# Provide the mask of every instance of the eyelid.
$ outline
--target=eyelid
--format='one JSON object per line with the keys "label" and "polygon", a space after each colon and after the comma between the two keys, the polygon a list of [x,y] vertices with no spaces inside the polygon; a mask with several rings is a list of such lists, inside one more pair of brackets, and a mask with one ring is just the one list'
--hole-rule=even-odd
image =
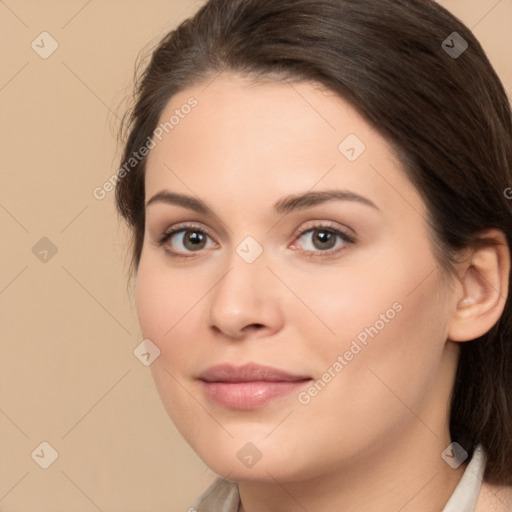
{"label": "eyelid", "polygon": [[316,229],[321,229],[332,230],[341,234],[355,243],[356,239],[356,235],[354,231],[348,227],[344,227],[340,224],[329,221],[315,220],[307,222],[305,226],[301,226],[294,235],[294,237],[298,237],[311,230]]}
{"label": "eyelid", "polygon": [[193,222],[185,222],[181,223],[175,224],[165,230],[159,238],[165,238],[171,236],[177,232],[183,231],[188,229],[189,230],[196,230],[202,232],[206,234],[213,239],[210,233],[209,229],[202,226]]}

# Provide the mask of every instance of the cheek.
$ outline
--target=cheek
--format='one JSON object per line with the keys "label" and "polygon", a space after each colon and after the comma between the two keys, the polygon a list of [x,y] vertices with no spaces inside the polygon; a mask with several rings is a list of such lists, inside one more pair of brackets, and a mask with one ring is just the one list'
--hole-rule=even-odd
{"label": "cheek", "polygon": [[149,338],[156,343],[161,340],[167,331],[172,327],[176,309],[177,301],[174,294],[170,293],[166,293],[166,282],[165,275],[161,275],[156,271],[151,269],[141,261],[137,276],[135,302],[140,325],[145,338]]}
{"label": "cheek", "polygon": [[[178,427],[183,424],[187,425],[187,418],[196,417],[198,413],[194,402],[183,386],[183,380],[189,366],[195,358],[196,344],[190,342],[193,337],[192,326],[197,324],[197,319],[191,320],[195,311],[194,307],[207,290],[197,286],[190,287],[190,278],[185,279],[176,272],[171,272],[156,261],[141,260],[137,276],[135,302],[140,325],[144,339],[148,338],[160,348],[160,356],[152,363],[150,368],[160,397],[170,417]],[[195,430],[188,425],[191,434]]]}
{"label": "cheek", "polygon": [[144,336],[151,339],[156,343],[161,343],[168,339],[175,338],[175,334],[187,324],[188,316],[207,289],[201,285],[201,280],[196,278],[192,279],[183,273],[173,272],[157,261],[152,261],[148,258],[145,262],[142,258],[137,276],[135,302],[140,325]]}
{"label": "cheek", "polygon": [[[411,416],[402,403],[408,404],[413,410],[418,410],[428,394],[436,389],[447,332],[445,304],[438,292],[444,286],[432,260],[425,265],[404,253],[400,259],[396,255],[391,263],[362,267],[360,272],[345,273],[342,279],[329,283],[330,303],[325,301],[324,293],[317,295],[324,306],[323,319],[336,334],[328,343],[317,343],[314,352],[312,345],[309,351],[319,370],[317,378],[328,383],[320,382],[307,407],[312,407],[319,414],[326,410],[333,411],[333,425],[343,425],[344,432],[365,432],[370,437],[377,434],[377,430],[391,428],[399,419]],[[381,419],[367,423],[370,411]],[[311,292],[304,298],[314,304],[314,296]],[[334,403],[344,405],[332,409]]]}
{"label": "cheek", "polygon": [[[358,396],[362,389],[370,397],[379,387],[392,398],[391,394],[377,377],[382,378],[391,388],[415,401],[437,369],[445,344],[447,332],[447,315],[441,291],[444,286],[433,256],[426,241],[416,240],[414,244],[390,244],[378,251],[378,255],[358,253],[357,263],[347,259],[339,273],[327,268],[309,275],[298,276],[294,290],[311,311],[296,317],[301,324],[302,340],[308,344],[308,353],[320,375],[329,370],[342,355],[343,370],[338,364],[331,372],[337,374],[332,384],[327,384],[331,391],[346,396]],[[382,403],[382,397],[374,396],[375,405]]]}
{"label": "cheek", "polygon": [[196,320],[192,320],[194,313],[198,310],[194,306],[204,294],[198,286],[190,286],[190,278],[187,285],[177,272],[172,273],[158,265],[149,264],[141,260],[137,277],[135,301],[139,322],[143,337],[151,340],[160,350],[160,355],[151,366],[151,371],[161,397],[172,416],[171,402],[175,403],[179,392],[175,380],[169,376],[181,374],[188,366],[193,356],[194,344],[189,342],[193,337],[190,326],[196,324]]}
{"label": "cheek", "polygon": [[[302,334],[301,338],[305,343],[312,342],[316,353],[320,352],[331,357],[348,350],[353,339],[359,339],[363,345],[365,341],[372,339],[371,333],[379,332],[378,337],[382,338],[382,334],[390,331],[391,324],[401,324],[405,315],[400,312],[405,306],[409,310],[416,310],[416,305],[408,306],[415,298],[411,291],[418,283],[421,270],[403,255],[401,261],[397,260],[396,254],[384,247],[376,257],[369,251],[358,253],[342,262],[337,267],[317,266],[314,270],[298,268],[294,271],[281,270],[280,274],[284,275],[293,292],[293,296],[283,289],[283,312],[289,323],[300,325]],[[289,300],[284,300],[288,293]]]}

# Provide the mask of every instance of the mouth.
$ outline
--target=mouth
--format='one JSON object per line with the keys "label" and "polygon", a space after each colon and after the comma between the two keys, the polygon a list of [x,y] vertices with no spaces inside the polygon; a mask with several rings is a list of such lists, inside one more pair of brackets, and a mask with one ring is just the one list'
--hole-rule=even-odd
{"label": "mouth", "polygon": [[309,376],[294,374],[275,368],[251,363],[240,366],[234,366],[227,364],[213,366],[200,374],[198,378],[202,385],[203,391],[207,398],[217,404],[229,409],[248,410],[262,407],[275,400],[297,391],[313,379]]}

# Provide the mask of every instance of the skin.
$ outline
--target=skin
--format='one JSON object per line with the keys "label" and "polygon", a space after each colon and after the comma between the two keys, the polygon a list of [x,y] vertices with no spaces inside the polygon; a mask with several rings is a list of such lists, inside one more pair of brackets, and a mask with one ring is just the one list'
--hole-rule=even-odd
{"label": "skin", "polygon": [[[164,122],[193,95],[199,103],[150,153],[147,164],[146,201],[164,189],[202,199],[215,214],[205,215],[177,205],[155,202],[147,207],[144,243],[136,283],[136,304],[143,335],[159,347],[161,354],[150,367],[167,412],[189,444],[216,473],[238,483],[245,512],[306,510],[341,511],[441,511],[467,466],[452,469],[440,456],[451,441],[448,428],[449,400],[459,354],[459,343],[488,331],[501,315],[506,297],[510,257],[506,246],[468,253],[459,269],[460,279],[448,279],[439,269],[428,235],[426,207],[385,140],[345,100],[313,83],[268,82],[256,84],[234,74],[222,74],[213,81],[189,88],[172,97],[161,117]],[[196,376],[211,365],[228,362],[235,365],[253,362],[320,379],[361,333],[397,302],[402,308],[307,405],[300,403],[296,392],[251,411],[232,410],[210,402]],[[372,201],[377,209],[355,201],[331,201],[281,216],[273,211],[274,203],[286,196],[335,189],[350,190]],[[200,251],[183,244],[183,231],[160,247],[157,240],[167,229],[188,221],[208,231],[207,243]],[[327,223],[356,237],[353,245],[336,237],[335,254],[321,257],[327,250],[311,236],[325,228],[298,236],[298,231]],[[367,149],[352,163],[337,148],[350,133],[363,141]],[[264,251],[253,263],[246,263],[235,250],[248,235],[254,238]],[[251,468],[241,463],[236,453],[249,441],[261,452],[261,459]],[[168,255],[166,249],[193,256],[186,258]]]}

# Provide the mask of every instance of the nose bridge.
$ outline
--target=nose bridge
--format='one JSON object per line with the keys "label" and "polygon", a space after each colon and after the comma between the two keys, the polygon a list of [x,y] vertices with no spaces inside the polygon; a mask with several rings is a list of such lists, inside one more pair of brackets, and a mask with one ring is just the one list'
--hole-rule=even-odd
{"label": "nose bridge", "polygon": [[226,270],[212,291],[209,303],[210,324],[222,331],[232,336],[239,336],[242,330],[247,326],[256,324],[272,330],[277,329],[280,323],[280,312],[277,288],[269,282],[274,277],[267,267],[267,255],[260,244],[252,237],[247,237],[235,247],[226,264]]}
{"label": "nose bridge", "polygon": [[264,299],[265,291],[262,285],[267,280],[269,272],[266,267],[267,261],[262,246],[252,236],[250,240],[244,239],[232,252],[227,261],[227,271],[219,282],[214,291],[216,302],[221,303],[225,307],[231,308],[234,312],[238,310],[247,312],[251,311],[256,312],[259,303]]}

